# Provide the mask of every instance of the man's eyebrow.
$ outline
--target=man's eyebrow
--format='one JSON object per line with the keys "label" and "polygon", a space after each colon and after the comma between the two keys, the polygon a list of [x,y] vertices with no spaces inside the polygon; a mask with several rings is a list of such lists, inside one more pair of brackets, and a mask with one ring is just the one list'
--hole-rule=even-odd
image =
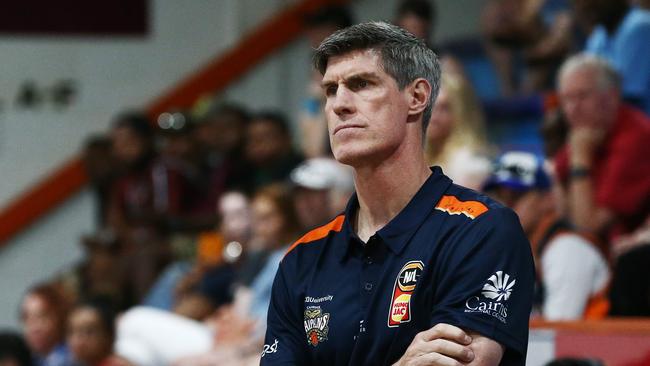
{"label": "man's eyebrow", "polygon": [[[359,72],[361,73],[357,73],[349,75],[343,78],[343,82],[346,83],[352,80],[366,79],[367,80],[375,80],[379,79],[379,75],[374,72]],[[323,80],[320,85],[324,88],[337,83],[333,80]]]}
{"label": "man's eyebrow", "polygon": [[324,88],[326,88],[330,86],[336,85],[336,82],[332,80],[323,80],[321,83],[321,87]]}
{"label": "man's eyebrow", "polygon": [[360,73],[353,74],[344,79],[346,79],[346,81],[349,80],[359,80],[357,79],[375,80],[379,78],[379,76],[374,72],[362,72]]}

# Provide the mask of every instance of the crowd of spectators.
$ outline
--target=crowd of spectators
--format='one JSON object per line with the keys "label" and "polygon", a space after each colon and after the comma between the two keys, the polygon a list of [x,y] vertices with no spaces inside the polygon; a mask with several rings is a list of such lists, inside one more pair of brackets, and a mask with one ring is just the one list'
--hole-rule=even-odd
{"label": "crowd of spectators", "polygon": [[[89,137],[83,149],[84,162],[96,200],[97,232],[83,237],[84,260],[56,277],[27,291],[20,308],[24,334],[0,333],[0,365],[215,365],[258,364],[272,282],[281,257],[300,234],[325,223],[343,209],[354,188],[351,171],[330,158],[319,73],[313,73],[306,88],[304,109],[292,117],[278,110],[252,111],[245,106],[218,101],[200,110],[166,112],[152,120],[142,112],[132,111],[116,115],[106,134]],[[537,267],[537,296],[533,317],[555,320],[601,318],[610,315],[650,316],[650,143],[650,13],[647,2],[618,0],[487,0],[482,23],[485,58],[490,60],[500,96],[510,106],[521,103],[521,97],[544,96],[546,103],[538,122],[543,148],[514,152],[492,140],[490,103],[480,98],[462,59],[447,47],[433,43],[437,12],[433,1],[402,0],[393,21],[418,35],[440,54],[443,66],[442,84],[424,141],[426,158],[431,165],[438,165],[457,183],[483,192],[514,208],[531,243]],[[331,32],[355,22],[347,8],[330,6],[306,17],[309,41],[313,47]]]}

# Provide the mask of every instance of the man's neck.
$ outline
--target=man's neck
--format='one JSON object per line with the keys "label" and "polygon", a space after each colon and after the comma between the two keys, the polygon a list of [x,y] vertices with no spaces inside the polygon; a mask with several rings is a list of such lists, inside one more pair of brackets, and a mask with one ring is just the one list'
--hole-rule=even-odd
{"label": "man's neck", "polygon": [[431,174],[423,159],[406,159],[387,161],[378,166],[359,168],[355,169],[355,186],[359,202],[359,207],[355,221],[355,230],[360,239],[366,242],[372,235],[383,227],[395,217],[410,201]]}

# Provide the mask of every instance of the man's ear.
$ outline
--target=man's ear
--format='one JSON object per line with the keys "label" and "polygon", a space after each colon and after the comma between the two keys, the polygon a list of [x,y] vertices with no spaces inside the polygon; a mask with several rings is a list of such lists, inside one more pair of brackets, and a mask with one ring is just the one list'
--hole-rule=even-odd
{"label": "man's ear", "polygon": [[407,88],[408,92],[409,116],[416,116],[422,113],[428,105],[431,94],[431,86],[427,80],[422,78],[419,78],[412,82],[410,86]]}

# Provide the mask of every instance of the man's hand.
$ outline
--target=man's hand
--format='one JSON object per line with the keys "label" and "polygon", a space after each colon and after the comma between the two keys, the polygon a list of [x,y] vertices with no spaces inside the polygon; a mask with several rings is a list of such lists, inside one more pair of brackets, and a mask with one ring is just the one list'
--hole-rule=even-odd
{"label": "man's hand", "polygon": [[606,132],[604,129],[590,126],[582,126],[572,128],[569,134],[570,156],[570,161],[572,165],[587,166],[587,167],[591,166],[591,162],[593,155],[596,150],[603,142],[606,136]]}
{"label": "man's hand", "polygon": [[393,366],[421,365],[448,366],[464,365],[470,362],[474,359],[474,354],[469,346],[472,342],[472,339],[466,332],[459,328],[448,324],[440,323],[433,327],[417,334],[402,357]]}

